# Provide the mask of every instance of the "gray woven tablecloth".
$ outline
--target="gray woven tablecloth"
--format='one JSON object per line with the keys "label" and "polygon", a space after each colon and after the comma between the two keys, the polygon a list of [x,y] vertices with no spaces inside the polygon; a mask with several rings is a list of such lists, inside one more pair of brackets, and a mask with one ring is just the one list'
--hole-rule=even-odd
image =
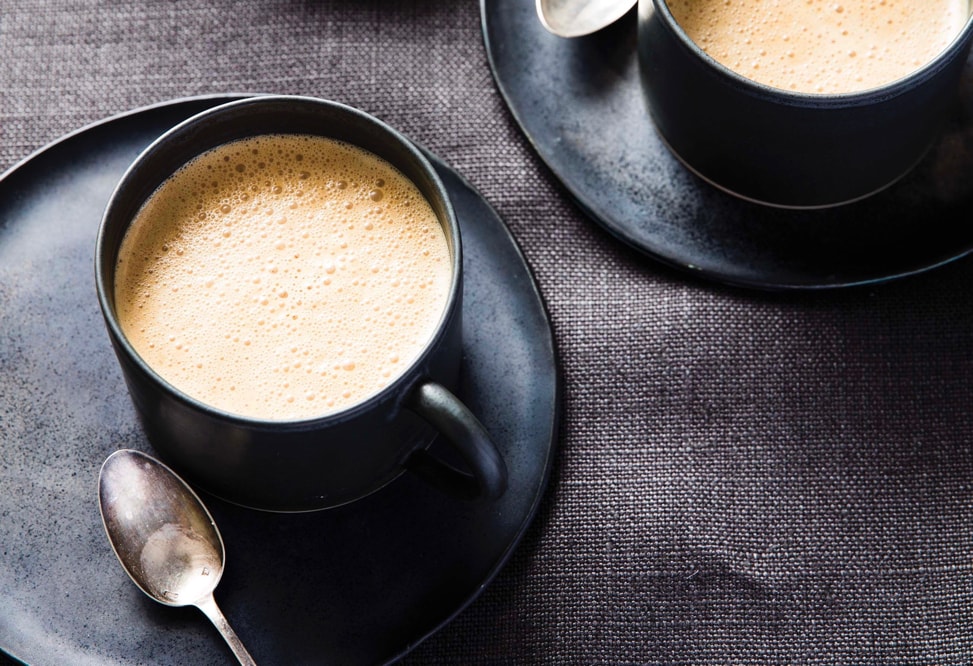
{"label": "gray woven tablecloth", "polygon": [[406,658],[414,664],[837,663],[969,663],[973,657],[971,540],[973,512],[973,263],[967,260],[889,285],[816,294],[774,295],[721,287],[668,270],[623,246],[582,214],[534,153],[505,106],[488,68],[477,3],[436,0],[192,0],[5,0],[0,7],[0,172],[70,130],[128,109],[188,95],[248,91],[312,95],[342,101],[377,115],[449,162],[496,208],[523,249],[549,309],[563,376],[564,409],[552,479],[539,514],[511,560],[475,603]]}

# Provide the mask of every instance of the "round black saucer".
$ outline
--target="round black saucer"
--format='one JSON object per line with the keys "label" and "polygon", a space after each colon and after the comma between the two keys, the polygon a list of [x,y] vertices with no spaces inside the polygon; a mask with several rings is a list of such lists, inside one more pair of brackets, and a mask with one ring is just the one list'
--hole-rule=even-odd
{"label": "round black saucer", "polygon": [[[513,115],[541,157],[587,214],[618,238],[661,262],[722,282],[766,289],[816,289],[876,282],[920,272],[965,255],[973,249],[973,117],[973,64],[968,64],[954,118],[943,137],[916,170],[884,192],[855,204],[821,211],[789,211],[751,204],[719,191],[692,175],[668,152],[649,120],[638,77],[635,10],[603,32],[569,41],[549,34],[536,17],[533,0],[481,0],[484,38],[496,82]],[[713,122],[719,124],[718,110],[714,110]]]}
{"label": "round black saucer", "polygon": [[[118,447],[151,450],[139,428],[101,320],[93,285],[93,245],[102,210],[116,181],[144,146],[174,124],[231,96],[178,100],[112,118],[67,136],[19,164],[0,179],[0,590],[0,649],[28,663],[200,664],[229,663],[231,656],[222,639],[195,608],[169,609],[149,600],[127,578],[109,547],[98,512],[97,479],[102,461]],[[266,514],[235,507],[204,496],[222,531],[227,551],[227,570],[215,596],[257,663],[374,664],[398,658],[468,605],[507,560],[536,511],[552,462],[558,415],[558,380],[550,324],[530,272],[509,232],[487,203],[444,163],[433,160],[453,199],[464,239],[464,399],[494,435],[510,471],[510,489],[496,504],[469,504],[448,498],[407,474],[367,499],[332,511],[295,515]]]}

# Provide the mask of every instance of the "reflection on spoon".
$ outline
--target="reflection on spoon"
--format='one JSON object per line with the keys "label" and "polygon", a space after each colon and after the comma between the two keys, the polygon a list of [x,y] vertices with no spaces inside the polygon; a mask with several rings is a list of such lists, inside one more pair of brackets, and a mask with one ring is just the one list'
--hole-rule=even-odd
{"label": "reflection on spoon", "polygon": [[593,33],[606,27],[621,18],[635,5],[637,0],[536,0],[536,10],[541,23],[549,32],[562,37],[578,37]]}
{"label": "reflection on spoon", "polygon": [[142,579],[154,598],[163,597],[170,602],[199,599],[212,591],[212,575],[220,570],[221,560],[220,555],[209,541],[177,524],[167,523],[154,532],[145,543],[140,556]]}
{"label": "reflection on spoon", "polygon": [[101,514],[109,540],[124,569],[140,589],[156,601],[171,606],[196,606],[209,618],[219,631],[241,664],[251,666],[255,663],[215,603],[213,593],[223,573],[225,554],[222,539],[210,515],[194,492],[164,464],[145,454],[134,450],[119,450],[108,457],[102,467],[99,479],[99,495]]}

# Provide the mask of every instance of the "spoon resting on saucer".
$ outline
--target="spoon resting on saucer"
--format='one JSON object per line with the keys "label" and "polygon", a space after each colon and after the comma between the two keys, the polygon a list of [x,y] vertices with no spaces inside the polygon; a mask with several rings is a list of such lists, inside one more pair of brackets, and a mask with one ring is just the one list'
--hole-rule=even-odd
{"label": "spoon resting on saucer", "polygon": [[223,574],[225,555],[223,541],[209,512],[188,485],[163,463],[139,451],[124,449],[113,453],[104,461],[99,478],[99,497],[102,520],[113,549],[124,569],[139,588],[151,598],[167,606],[196,606],[205,614],[219,631],[242,666],[256,666],[254,661],[215,603],[213,593]]}
{"label": "spoon resting on saucer", "polygon": [[635,5],[637,0],[536,0],[536,10],[541,23],[549,32],[562,37],[578,37],[596,32],[620,19]]}

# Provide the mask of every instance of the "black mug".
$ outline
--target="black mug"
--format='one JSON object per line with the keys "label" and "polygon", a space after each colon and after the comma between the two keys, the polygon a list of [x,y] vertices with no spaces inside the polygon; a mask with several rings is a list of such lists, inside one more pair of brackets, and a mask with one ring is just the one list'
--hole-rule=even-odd
{"label": "black mug", "polygon": [[748,200],[781,207],[818,208],[852,202],[884,189],[909,171],[920,160],[938,136],[953,103],[973,37],[973,20],[967,20],[961,31],[944,51],[905,77],[873,89],[840,94],[812,94],[789,91],[758,83],[723,66],[697,46],[677,22],[664,0],[638,0],[638,52],[641,79],[651,116],[665,144],[690,170],[717,187]]}
{"label": "black mug", "polygon": [[[453,494],[465,498],[497,499],[506,488],[506,468],[499,452],[482,425],[453,392],[458,383],[462,348],[461,331],[462,253],[460,233],[449,196],[431,164],[403,135],[366,113],[335,102],[297,96],[261,96],[234,101],[205,111],[175,126],[150,145],[128,169],[109,200],[96,242],[96,287],[104,320],[132,399],[149,440],[162,457],[189,480],[214,495],[243,506],[273,511],[304,511],[328,508],[351,502],[376,491],[408,469]],[[417,359],[387,387],[349,408],[317,418],[287,421],[262,420],[232,414],[195,400],[165,380],[144,361],[127,340],[117,318],[114,293],[115,268],[124,234],[144,202],[178,169],[209,149],[243,138],[270,134],[310,134],[331,138],[357,146],[389,162],[416,185],[436,213],[449,245],[452,272],[447,304],[434,333]],[[438,432],[450,446],[462,470],[430,453],[427,449]]]}

